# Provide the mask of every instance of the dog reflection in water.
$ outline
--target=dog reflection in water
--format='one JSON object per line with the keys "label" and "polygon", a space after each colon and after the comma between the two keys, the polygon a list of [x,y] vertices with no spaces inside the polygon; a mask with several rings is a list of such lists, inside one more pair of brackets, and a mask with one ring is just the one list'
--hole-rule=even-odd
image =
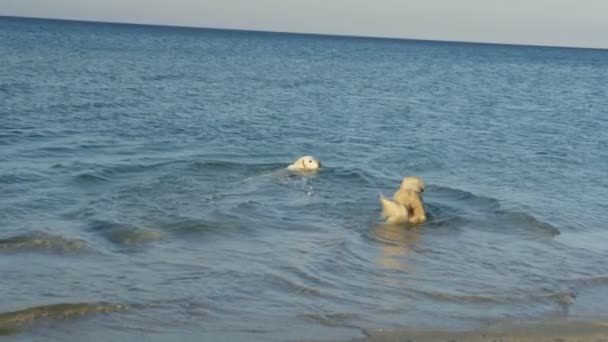
{"label": "dog reflection in water", "polygon": [[407,271],[411,270],[405,262],[405,258],[412,253],[413,247],[420,238],[420,229],[406,229],[401,225],[381,223],[375,226],[373,232],[374,238],[381,243],[380,250],[380,254],[377,260],[378,265],[382,268],[392,270]]}

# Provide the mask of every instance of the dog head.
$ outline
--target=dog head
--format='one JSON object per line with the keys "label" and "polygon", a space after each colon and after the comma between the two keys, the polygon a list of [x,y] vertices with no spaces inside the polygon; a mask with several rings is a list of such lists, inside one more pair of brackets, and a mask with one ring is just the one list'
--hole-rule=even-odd
{"label": "dog head", "polygon": [[414,176],[408,176],[410,177],[405,177],[402,181],[400,188],[406,190],[411,190],[418,193],[424,192],[424,183],[422,179],[418,177]]}
{"label": "dog head", "polygon": [[311,156],[305,156],[298,158],[293,164],[288,166],[288,169],[292,170],[301,171],[314,171],[318,170],[321,166],[321,162],[320,162],[313,157]]}

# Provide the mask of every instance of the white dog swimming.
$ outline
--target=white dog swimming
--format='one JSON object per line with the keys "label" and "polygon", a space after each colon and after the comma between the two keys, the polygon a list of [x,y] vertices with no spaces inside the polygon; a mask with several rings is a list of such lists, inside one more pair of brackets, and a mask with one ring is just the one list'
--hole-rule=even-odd
{"label": "white dog swimming", "polygon": [[419,224],[426,221],[426,215],[423,201],[420,193],[424,192],[424,183],[421,178],[414,176],[410,176],[403,179],[399,189],[395,193],[392,200],[386,198],[380,193],[379,200],[382,206],[382,216],[389,224],[404,224],[402,223]]}
{"label": "white dog swimming", "polygon": [[299,158],[292,164],[286,167],[288,170],[295,171],[301,171],[305,172],[318,171],[321,166],[321,162],[311,156],[304,156]]}

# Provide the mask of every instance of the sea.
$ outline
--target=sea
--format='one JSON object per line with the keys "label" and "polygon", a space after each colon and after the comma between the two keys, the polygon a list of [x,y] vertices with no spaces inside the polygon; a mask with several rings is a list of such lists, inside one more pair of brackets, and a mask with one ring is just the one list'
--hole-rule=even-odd
{"label": "sea", "polygon": [[[0,334],[5,341],[343,341],[366,336],[371,331],[400,329],[469,330],[504,321],[608,317],[608,50],[422,41],[185,28],[0,17]],[[392,196],[404,176],[420,176],[427,183],[423,196],[429,219],[421,226],[393,226],[382,223],[378,195]],[[319,173],[296,173],[285,168],[302,155],[312,155],[323,163]]]}

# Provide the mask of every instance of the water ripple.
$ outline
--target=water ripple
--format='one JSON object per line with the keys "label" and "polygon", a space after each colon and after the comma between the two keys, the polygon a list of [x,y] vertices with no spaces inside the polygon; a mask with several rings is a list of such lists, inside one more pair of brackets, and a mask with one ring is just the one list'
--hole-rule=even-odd
{"label": "water ripple", "polygon": [[[142,303],[138,309],[100,323],[77,320],[69,331],[85,331],[91,340],[137,339],[142,332],[151,332],[157,340],[288,340],[361,336],[355,327],[452,327],[461,329],[503,319],[525,319],[574,312],[582,305],[592,314],[602,314],[606,284],[606,188],[606,85],[608,81],[606,51],[326,37],[5,18],[0,18],[0,74],[0,241],[3,305],[11,309],[53,301],[75,303],[92,296],[108,302]],[[378,192],[390,196],[407,175],[419,175],[428,184],[424,197],[430,220],[417,228],[381,224]],[[324,163],[314,175],[289,172],[284,168],[298,156],[312,154]],[[79,338],[50,323],[31,335],[68,342]]]}

